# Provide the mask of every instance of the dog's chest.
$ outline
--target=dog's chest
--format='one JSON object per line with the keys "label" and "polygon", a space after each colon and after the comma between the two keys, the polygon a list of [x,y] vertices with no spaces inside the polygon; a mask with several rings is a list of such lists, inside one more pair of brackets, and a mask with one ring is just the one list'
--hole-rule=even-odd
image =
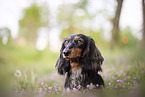
{"label": "dog's chest", "polygon": [[80,68],[78,69],[76,69],[71,72],[70,79],[70,86],[72,89],[75,88],[79,88],[79,87],[81,84],[82,76],[81,71],[82,73],[82,69]]}

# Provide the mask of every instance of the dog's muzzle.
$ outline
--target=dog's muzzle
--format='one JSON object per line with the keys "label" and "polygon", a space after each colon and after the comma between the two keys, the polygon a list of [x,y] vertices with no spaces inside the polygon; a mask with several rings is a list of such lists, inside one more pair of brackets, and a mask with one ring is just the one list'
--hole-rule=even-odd
{"label": "dog's muzzle", "polygon": [[64,56],[69,56],[71,54],[71,50],[64,50],[63,52]]}

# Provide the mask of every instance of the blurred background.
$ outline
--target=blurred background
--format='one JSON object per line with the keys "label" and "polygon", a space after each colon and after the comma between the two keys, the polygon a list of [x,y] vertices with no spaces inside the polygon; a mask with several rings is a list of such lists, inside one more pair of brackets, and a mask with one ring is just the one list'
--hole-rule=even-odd
{"label": "blurred background", "polygon": [[130,70],[131,67],[135,67],[137,64],[144,65],[145,55],[145,5],[144,0],[0,0],[0,82],[2,86],[5,79],[11,82],[14,87],[15,84],[15,90],[26,88],[36,88],[37,84],[50,79],[55,79],[56,73],[55,64],[59,55],[59,51],[61,47],[62,42],[65,37],[71,34],[76,34],[81,33],[91,37],[95,40],[97,46],[100,50],[105,60],[103,65],[103,72],[102,76],[107,79],[105,75],[110,70],[114,70],[115,67],[119,71],[126,70]]}

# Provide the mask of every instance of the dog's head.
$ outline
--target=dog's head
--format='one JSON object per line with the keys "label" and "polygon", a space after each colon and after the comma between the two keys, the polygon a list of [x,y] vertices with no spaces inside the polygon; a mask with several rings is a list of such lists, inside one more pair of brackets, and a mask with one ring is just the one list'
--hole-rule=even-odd
{"label": "dog's head", "polygon": [[60,55],[57,61],[56,66],[58,70],[59,73],[61,74],[65,74],[65,72],[67,72],[71,69],[70,62],[70,61],[77,60],[81,66],[82,69],[85,70],[93,70],[97,71],[97,72],[102,70],[101,67],[101,65],[104,59],[103,58],[101,55],[100,51],[98,49],[95,45],[95,43],[93,39],[89,37],[82,34],[72,34],[74,35],[69,35],[69,36],[65,38],[62,44],[62,46],[60,51]]}
{"label": "dog's head", "polygon": [[79,35],[70,35],[66,38],[64,40],[61,52],[62,52],[63,58],[65,58],[67,60],[71,60],[75,59],[80,58],[84,49],[85,48],[87,39],[83,36],[85,35],[77,34]]}

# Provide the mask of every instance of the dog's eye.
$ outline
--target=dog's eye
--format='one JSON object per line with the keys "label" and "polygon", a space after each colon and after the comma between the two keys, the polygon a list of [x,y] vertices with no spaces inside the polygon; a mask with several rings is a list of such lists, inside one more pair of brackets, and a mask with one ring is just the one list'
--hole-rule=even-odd
{"label": "dog's eye", "polygon": [[78,40],[77,42],[78,44],[82,44],[84,43],[80,40]]}
{"label": "dog's eye", "polygon": [[67,40],[66,39],[65,44],[68,44],[70,42]]}

